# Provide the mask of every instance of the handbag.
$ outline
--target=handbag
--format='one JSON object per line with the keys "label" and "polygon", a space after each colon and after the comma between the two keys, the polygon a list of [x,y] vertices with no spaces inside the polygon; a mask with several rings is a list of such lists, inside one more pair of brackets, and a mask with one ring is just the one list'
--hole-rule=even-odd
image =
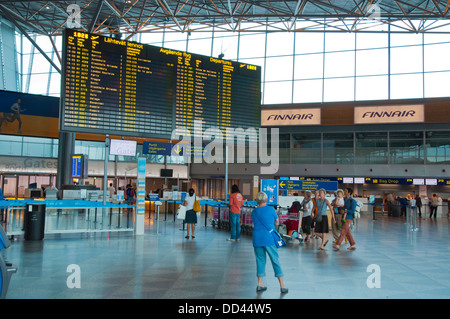
{"label": "handbag", "polygon": [[197,213],[201,211],[201,207],[200,203],[196,198],[195,196],[195,199],[193,207],[194,212],[196,212]]}
{"label": "handbag", "polygon": [[317,206],[318,210],[317,215],[315,218],[315,221],[320,223],[321,221],[322,223],[322,216],[321,212],[323,208],[323,205],[325,205],[325,200],[320,203],[322,204],[319,210],[318,203]]}
{"label": "handbag", "polygon": [[186,207],[184,205],[180,205],[178,208],[176,215],[177,220],[178,219],[182,219],[183,220],[185,219],[186,211]]}
{"label": "handbag", "polygon": [[275,246],[278,248],[282,247],[287,245],[285,241],[281,235],[274,229],[270,229],[263,223],[258,218],[259,222],[266,227],[266,228],[272,236],[274,241]]}

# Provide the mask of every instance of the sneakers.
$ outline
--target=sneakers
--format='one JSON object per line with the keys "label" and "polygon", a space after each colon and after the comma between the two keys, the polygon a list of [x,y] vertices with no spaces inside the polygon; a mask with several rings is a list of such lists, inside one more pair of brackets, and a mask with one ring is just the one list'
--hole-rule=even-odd
{"label": "sneakers", "polygon": [[235,239],[227,238],[226,240],[228,241],[235,242],[236,240]]}

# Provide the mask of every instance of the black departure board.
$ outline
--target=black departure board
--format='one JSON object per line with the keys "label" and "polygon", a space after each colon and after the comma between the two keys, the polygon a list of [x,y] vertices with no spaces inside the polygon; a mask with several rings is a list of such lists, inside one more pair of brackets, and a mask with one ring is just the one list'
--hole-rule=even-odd
{"label": "black departure board", "polygon": [[66,29],[63,36],[63,70],[61,96],[60,125],[61,131],[147,137],[170,138],[175,128],[184,127],[193,133],[195,120],[201,121],[203,130],[215,127],[225,132],[227,128],[260,128],[261,68],[257,66],[143,44]]}

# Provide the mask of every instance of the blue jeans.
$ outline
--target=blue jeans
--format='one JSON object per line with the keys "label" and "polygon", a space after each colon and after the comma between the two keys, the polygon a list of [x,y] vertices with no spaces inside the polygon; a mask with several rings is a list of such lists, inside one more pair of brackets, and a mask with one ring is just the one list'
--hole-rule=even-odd
{"label": "blue jeans", "polygon": [[275,277],[283,277],[283,273],[280,265],[278,252],[276,246],[266,246],[262,247],[254,247],[255,257],[256,257],[257,271],[257,277],[264,277],[265,275],[266,257],[266,253],[269,255],[275,275]]}
{"label": "blue jeans", "polygon": [[231,213],[231,211],[229,215],[231,227],[231,239],[237,240],[235,239],[240,239],[241,228],[240,223],[240,214]]}

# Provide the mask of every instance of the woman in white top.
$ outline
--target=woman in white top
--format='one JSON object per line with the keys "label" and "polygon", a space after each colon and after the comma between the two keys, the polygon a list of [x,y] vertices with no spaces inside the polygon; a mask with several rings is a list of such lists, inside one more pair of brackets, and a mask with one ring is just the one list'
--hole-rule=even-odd
{"label": "woman in white top", "polygon": [[191,188],[185,198],[184,205],[186,208],[186,212],[185,221],[184,221],[187,225],[187,236],[184,237],[188,240],[190,232],[192,234],[191,238],[194,239],[195,224],[197,223],[197,215],[193,208],[196,197],[194,189]]}
{"label": "woman in white top", "polygon": [[310,191],[306,191],[304,201],[303,199],[302,206],[303,213],[302,222],[302,230],[303,234],[306,234],[305,242],[309,242],[309,238],[311,235],[311,228],[312,218],[311,216],[314,205],[313,201],[311,199],[311,193]]}

